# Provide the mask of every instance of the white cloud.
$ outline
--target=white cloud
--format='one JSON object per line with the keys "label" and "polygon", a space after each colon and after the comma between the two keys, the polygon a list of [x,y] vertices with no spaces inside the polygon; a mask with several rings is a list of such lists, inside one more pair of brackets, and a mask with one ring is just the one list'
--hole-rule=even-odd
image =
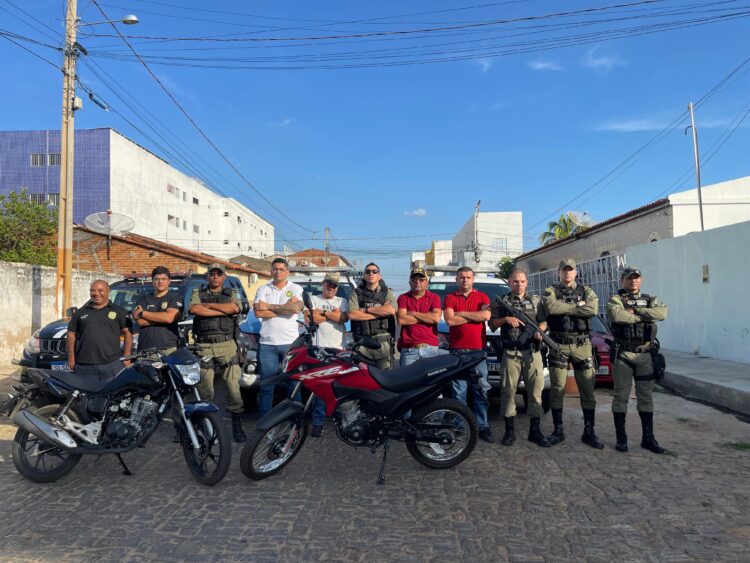
{"label": "white cloud", "polygon": [[616,55],[606,55],[597,53],[599,46],[596,46],[588,50],[582,62],[583,66],[584,66],[595,71],[605,72],[609,72],[616,66],[626,66],[629,62]]}
{"label": "white cloud", "polygon": [[427,211],[426,210],[422,208],[418,208],[410,211],[405,211],[403,212],[404,216],[411,217],[423,217],[427,215]]}
{"label": "white cloud", "polygon": [[531,69],[537,71],[564,71],[564,68],[560,65],[551,61],[537,60],[527,62],[527,66]]}
{"label": "white cloud", "polygon": [[641,119],[620,120],[616,120],[603,123],[594,127],[595,130],[602,131],[610,131],[626,133],[631,132],[640,132],[660,130],[665,128],[668,124],[666,121],[654,118],[639,118]]}
{"label": "white cloud", "polygon": [[482,73],[487,73],[489,69],[493,66],[494,62],[494,58],[480,58],[475,60],[475,62],[481,69]]}
{"label": "white cloud", "polygon": [[285,117],[280,121],[274,124],[275,126],[283,128],[295,122],[296,121],[292,118]]}

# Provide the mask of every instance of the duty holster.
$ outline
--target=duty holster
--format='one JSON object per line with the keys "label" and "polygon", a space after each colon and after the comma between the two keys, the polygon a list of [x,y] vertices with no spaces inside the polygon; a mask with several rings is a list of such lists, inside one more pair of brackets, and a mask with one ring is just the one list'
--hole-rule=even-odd
{"label": "duty holster", "polygon": [[664,376],[666,369],[666,360],[663,354],[660,353],[660,343],[655,339],[652,343],[650,351],[653,365],[653,373],[655,381],[660,381]]}

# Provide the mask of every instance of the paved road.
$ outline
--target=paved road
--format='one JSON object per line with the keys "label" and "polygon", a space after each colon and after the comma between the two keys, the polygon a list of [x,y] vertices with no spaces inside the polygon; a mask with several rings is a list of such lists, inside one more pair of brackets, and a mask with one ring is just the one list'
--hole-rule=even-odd
{"label": "paved road", "polygon": [[[750,443],[750,425],[713,408],[666,394],[658,394],[657,438],[676,453],[671,456],[656,456],[639,448],[640,430],[636,414],[627,419],[632,449],[627,455],[615,451],[610,411],[611,390],[598,390],[600,433],[608,448],[595,451],[578,441],[581,425],[575,399],[567,399],[566,420],[567,442],[546,451],[521,439],[513,448],[481,443],[471,458],[454,470],[436,471],[421,467],[399,443],[392,447],[386,486],[375,486],[379,461],[367,451],[353,450],[337,440],[329,427],[322,439],[309,439],[303,451],[280,475],[261,482],[250,482],[239,473],[237,448],[228,478],[211,489],[193,482],[167,427],[163,426],[145,448],[125,457],[136,475],[123,477],[115,457],[84,458],[71,475],[51,485],[37,485],[20,478],[9,457],[13,428],[0,422],[0,559],[45,561],[88,560],[219,560],[288,561],[311,560],[379,561],[450,560],[483,561],[623,561],[748,560],[750,547],[750,452],[725,444]],[[525,432],[528,420],[522,415],[516,424]],[[495,432],[500,432],[500,418],[495,412]],[[552,425],[546,417],[544,431]]]}

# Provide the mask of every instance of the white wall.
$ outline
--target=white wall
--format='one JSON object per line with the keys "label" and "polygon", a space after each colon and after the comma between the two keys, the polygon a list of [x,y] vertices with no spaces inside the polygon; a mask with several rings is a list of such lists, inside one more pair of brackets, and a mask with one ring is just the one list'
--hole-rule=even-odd
{"label": "white wall", "polygon": [[[57,319],[55,312],[56,292],[56,269],[51,267],[34,266],[20,263],[0,262],[0,283],[4,289],[0,294],[0,310],[3,314],[3,321],[0,325],[0,367],[5,368],[9,367],[13,358],[20,358],[24,343],[34,331]],[[89,299],[89,287],[91,282],[97,279],[103,279],[108,282],[119,280],[121,276],[114,274],[104,274],[78,270],[73,270],[71,305],[80,306]]]}
{"label": "white wall", "polygon": [[[705,229],[712,229],[750,220],[750,176],[706,186],[701,190],[704,223]],[[700,231],[700,216],[697,189],[677,193],[669,196],[670,203],[673,207],[673,236],[680,236],[688,233]]]}
{"label": "white wall", "polygon": [[110,207],[112,211],[127,214],[135,220],[134,233],[227,259],[242,254],[260,259],[273,253],[274,241],[274,229],[271,224],[232,198],[224,197],[205,186],[198,180],[182,173],[160,158],[113,130],[110,134]]}
{"label": "white wall", "polygon": [[[746,298],[746,288],[750,275],[750,264],[748,260],[747,243],[750,239],[750,221],[733,225],[632,247],[627,250],[628,263],[636,265],[644,272],[642,292],[659,296],[669,307],[669,319],[659,324],[659,338],[664,348],[730,361],[750,363],[750,303]],[[709,267],[709,282],[704,284],[702,277],[703,264]]]}
{"label": "white wall", "polygon": [[[515,256],[523,252],[522,218],[522,212],[480,212],[476,219],[473,214],[453,238],[453,262],[460,265],[467,265],[473,268],[485,270],[495,268],[498,261],[506,255]],[[477,264],[474,249],[475,234],[480,260]]]}

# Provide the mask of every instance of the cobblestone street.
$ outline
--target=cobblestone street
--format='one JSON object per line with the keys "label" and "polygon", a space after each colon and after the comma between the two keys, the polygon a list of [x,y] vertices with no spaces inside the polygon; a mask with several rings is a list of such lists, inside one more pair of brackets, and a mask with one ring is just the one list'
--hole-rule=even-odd
{"label": "cobblestone street", "polygon": [[[632,402],[627,423],[631,449],[626,455],[615,451],[609,389],[598,390],[598,435],[608,446],[601,452],[579,442],[582,425],[577,399],[566,399],[566,442],[544,450],[524,440],[529,419],[518,416],[519,439],[513,448],[479,443],[473,455],[456,469],[441,471],[426,469],[411,458],[400,443],[390,449],[385,486],[375,485],[380,457],[342,444],[329,426],[321,439],[309,438],[299,456],[278,475],[261,482],[248,481],[239,471],[239,450],[236,446],[228,478],[211,489],[195,483],[188,471],[168,425],[163,425],[146,447],[124,456],[136,476],[124,477],[115,456],[84,457],[71,474],[52,485],[36,485],[19,476],[9,455],[15,427],[0,422],[0,495],[3,517],[0,521],[0,559],[51,561],[84,560],[222,560],[283,561],[318,560],[374,561],[393,560],[629,561],[748,560],[750,538],[750,425],[729,414],[667,393],[657,393],[656,436],[674,455],[657,456],[640,448],[640,424]],[[495,404],[493,421],[496,438],[502,434],[502,422]],[[552,428],[549,415],[542,421],[545,434]]]}

